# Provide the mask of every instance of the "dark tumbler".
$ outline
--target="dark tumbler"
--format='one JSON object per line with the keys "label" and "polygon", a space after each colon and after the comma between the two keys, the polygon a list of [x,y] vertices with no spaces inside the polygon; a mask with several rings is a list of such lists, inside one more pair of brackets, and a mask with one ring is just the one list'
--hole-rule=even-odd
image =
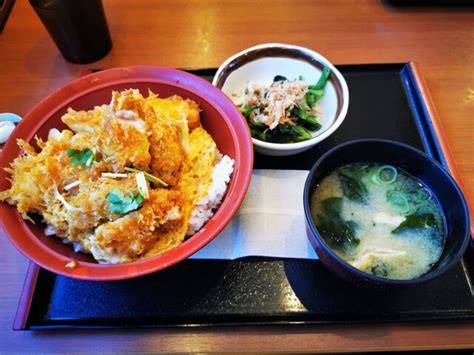
{"label": "dark tumbler", "polygon": [[36,12],[63,56],[67,61],[78,64],[82,64],[94,62],[105,56],[111,49],[112,43],[106,20],[103,6],[101,0],[28,0]]}

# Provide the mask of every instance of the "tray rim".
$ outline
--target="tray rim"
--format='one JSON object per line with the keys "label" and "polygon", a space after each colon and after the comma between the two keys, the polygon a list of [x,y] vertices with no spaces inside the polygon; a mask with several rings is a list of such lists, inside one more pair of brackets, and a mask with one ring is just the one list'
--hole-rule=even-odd
{"label": "tray rim", "polygon": [[464,192],[465,190],[464,184],[460,174],[460,171],[455,160],[452,150],[449,145],[447,137],[438,112],[435,106],[424,77],[421,72],[419,64],[413,61],[407,63],[415,80],[419,84],[416,88],[422,99],[420,103],[423,107],[425,113],[432,125],[435,136],[439,145],[440,153],[440,157],[445,160],[445,164],[447,169],[459,186],[465,197],[468,206],[471,225],[471,247],[474,242],[474,227],[473,223],[474,219],[471,213],[472,209],[472,205]]}
{"label": "tray rim", "polygon": [[[441,123],[440,117],[418,63],[414,61],[407,62],[389,63],[371,63],[349,64],[340,64],[343,66],[362,66],[369,65],[378,66],[391,65],[395,66],[399,65],[402,67],[400,71],[407,70],[413,81],[416,92],[420,97],[420,104],[432,135],[436,138],[435,144],[443,164],[464,193],[464,185],[458,167],[451,149],[449,145],[445,131]],[[27,270],[12,328],[14,330],[39,330],[62,329],[90,329],[95,328],[92,326],[80,325],[66,326],[62,325],[38,326],[28,326],[28,319],[41,267],[30,261]],[[471,245],[468,247],[474,247],[474,230],[473,217],[470,213],[471,227]],[[192,72],[211,70],[214,68],[199,68],[197,69],[185,69]],[[97,69],[86,69],[81,72],[81,76],[93,72],[97,71]],[[124,326],[106,327],[111,329],[124,328],[136,328],[137,326],[124,327]],[[469,199],[466,196],[466,199],[469,211],[472,211]],[[299,324],[302,322],[294,322],[288,321],[281,324]],[[258,323],[248,323],[251,325],[258,325]],[[179,327],[176,324],[168,327]],[[332,322],[316,322],[323,324]],[[186,323],[181,326],[186,328]],[[452,321],[457,321],[454,317]],[[423,136],[422,140],[425,145]],[[380,323],[375,321],[372,323]]]}
{"label": "tray rim", "polygon": [[27,330],[27,323],[31,306],[33,300],[34,292],[35,291],[39,273],[41,269],[41,267],[34,263],[30,261],[29,262],[27,270],[17,309],[14,319],[12,330]]}

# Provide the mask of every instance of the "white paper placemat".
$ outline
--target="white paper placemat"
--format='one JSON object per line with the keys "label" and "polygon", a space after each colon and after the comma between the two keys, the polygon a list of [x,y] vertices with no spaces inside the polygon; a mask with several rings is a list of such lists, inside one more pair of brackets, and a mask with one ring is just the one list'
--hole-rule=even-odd
{"label": "white paper placemat", "polygon": [[249,189],[242,205],[230,223],[216,239],[191,257],[195,259],[225,259],[230,260],[247,256],[259,256],[285,258],[318,259],[306,236],[303,203],[303,190],[308,171],[294,170],[275,170],[255,169],[253,174]]}

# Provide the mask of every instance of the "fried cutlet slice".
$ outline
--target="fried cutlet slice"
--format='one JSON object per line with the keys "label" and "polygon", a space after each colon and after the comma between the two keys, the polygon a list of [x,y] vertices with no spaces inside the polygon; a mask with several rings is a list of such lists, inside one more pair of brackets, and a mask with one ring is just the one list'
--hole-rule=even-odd
{"label": "fried cutlet slice", "polygon": [[190,145],[190,151],[181,171],[181,177],[177,189],[183,193],[185,198],[190,201],[195,202],[206,195],[212,180],[212,172],[217,160],[219,152],[217,146],[212,138],[201,126],[191,132],[189,141]]}
{"label": "fried cutlet slice", "polygon": [[146,99],[147,103],[152,106],[158,116],[168,118],[166,119],[181,121],[186,120],[189,130],[193,130],[201,125],[200,120],[200,109],[198,105],[195,101],[188,99],[184,99],[181,97],[176,95],[163,99],[149,91],[149,95]]}
{"label": "fried cutlet slice", "polygon": [[[133,175],[129,175],[124,178],[117,178],[101,177],[97,179],[88,179],[82,182],[76,187],[63,194],[64,199],[72,206],[81,213],[78,213],[74,210],[69,212],[68,225],[68,230],[64,235],[71,241],[79,241],[87,234],[92,232],[98,225],[120,218],[120,215],[111,212],[107,197],[109,193],[119,191],[136,194],[138,193],[135,179]],[[47,222],[55,226],[54,220],[44,217]]]}
{"label": "fried cutlet slice", "polygon": [[[179,110],[172,109],[170,105],[171,101],[159,99],[151,93],[151,97],[147,98],[147,102],[153,110],[153,114],[147,114],[147,128],[151,134],[149,138],[150,142],[151,164],[150,166],[152,174],[158,176],[172,186],[176,184],[179,178],[179,174],[181,167],[187,156],[189,149],[189,131],[186,116],[182,114]],[[178,100],[176,96],[172,100]],[[199,117],[199,111],[197,113]]]}
{"label": "fried cutlet slice", "polygon": [[190,133],[190,151],[187,159],[183,165],[179,182],[175,188],[182,193],[184,201],[183,213],[187,225],[193,209],[200,199],[206,195],[212,182],[212,172],[219,156],[219,151],[213,139],[202,127],[198,127]]}
{"label": "fried cutlet slice", "polygon": [[66,151],[70,146],[70,140],[73,134],[71,131],[67,130],[60,132],[55,129],[50,136],[50,138],[46,143],[37,138],[37,145],[43,150],[36,152],[32,145],[23,140],[18,140],[18,143],[22,150],[23,154],[12,162],[9,168],[5,169],[11,175],[10,179],[11,185],[10,189],[0,192],[0,200],[17,206],[19,212],[22,213],[24,218],[28,218],[25,213],[34,212],[41,213],[46,210],[49,198],[53,193],[53,187],[61,189],[65,181],[73,180],[84,171],[84,167],[77,165],[72,165]]}
{"label": "fried cutlet slice", "polygon": [[176,191],[163,189],[150,190],[150,197],[139,210],[131,212],[112,222],[103,224],[97,228],[94,235],[89,238],[90,249],[95,259],[101,262],[112,263],[122,262],[134,260],[146,254],[160,238],[160,234],[164,225],[170,222],[182,219],[181,206],[182,202],[180,193]]}
{"label": "fried cutlet slice", "polygon": [[[89,111],[76,111],[70,108],[61,120],[77,133],[76,140],[84,139],[89,141],[95,148],[101,159],[109,161],[113,166],[113,171],[120,171],[126,166],[132,166],[139,169],[144,170],[148,169],[151,159],[149,150],[150,144],[147,131],[145,129],[145,120],[144,116],[147,106],[143,98],[140,94],[130,93],[134,90],[130,90],[119,93],[114,91],[112,102],[115,104],[99,106]],[[127,108],[121,107],[119,98],[128,97],[131,95],[134,100],[133,111]],[[148,110],[152,111],[149,107]]]}
{"label": "fried cutlet slice", "polygon": [[104,105],[100,106],[96,106],[94,109],[87,111],[76,111],[72,108],[68,108],[67,113],[62,116],[61,119],[69,128],[75,132],[87,132],[96,135],[102,128],[103,115],[108,109],[108,105]]}
{"label": "fried cutlet slice", "polygon": [[189,150],[189,129],[200,126],[199,109],[198,105],[192,100],[185,100],[178,96],[162,99],[150,92],[149,97],[145,99],[137,89],[133,89],[120,92],[113,92],[111,104],[97,107],[90,111],[75,111],[71,109],[61,119],[76,132],[89,133],[96,146],[105,159],[109,159],[115,164],[112,170],[117,171],[126,166],[132,166],[142,170],[151,172],[173,186],[179,180],[179,172]]}
{"label": "fried cutlet slice", "polygon": [[111,161],[115,164],[114,171],[119,171],[126,166],[132,166],[138,169],[147,170],[151,160],[150,149],[150,142],[148,139],[148,135],[145,130],[145,122],[137,118],[131,119],[127,119],[114,115],[108,115],[104,120],[104,124],[102,134],[99,141],[99,147],[104,159]]}

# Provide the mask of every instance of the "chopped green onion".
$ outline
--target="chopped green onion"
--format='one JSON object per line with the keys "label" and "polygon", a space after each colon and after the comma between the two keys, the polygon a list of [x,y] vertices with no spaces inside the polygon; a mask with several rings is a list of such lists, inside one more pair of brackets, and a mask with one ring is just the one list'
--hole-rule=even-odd
{"label": "chopped green onion", "polygon": [[102,177],[113,178],[126,178],[127,176],[127,174],[123,173],[109,173],[105,172],[101,174]]}
{"label": "chopped green onion", "polygon": [[430,200],[432,197],[432,193],[427,189],[423,187],[424,188],[420,188],[417,192],[417,195],[420,200]]}
{"label": "chopped green onion", "polygon": [[410,211],[410,206],[408,200],[405,195],[397,191],[389,191],[386,196],[387,197],[387,201],[397,210],[401,213],[406,213]]}
{"label": "chopped green onion", "polygon": [[372,181],[377,184],[382,185],[387,185],[391,184],[396,181],[398,173],[395,167],[388,165],[384,165],[376,170],[372,176]]}
{"label": "chopped green onion", "polygon": [[77,180],[75,181],[70,183],[64,186],[64,190],[67,191],[71,189],[80,185],[81,184],[81,180]]}
{"label": "chopped green onion", "polygon": [[125,170],[129,172],[140,173],[141,171],[144,175],[145,179],[157,185],[161,185],[165,187],[167,187],[170,185],[161,179],[151,174],[137,169],[126,167]]}
{"label": "chopped green onion", "polygon": [[138,189],[140,193],[143,197],[144,199],[148,199],[150,195],[149,194],[148,188],[145,177],[143,172],[140,172],[135,174],[135,177]]}

